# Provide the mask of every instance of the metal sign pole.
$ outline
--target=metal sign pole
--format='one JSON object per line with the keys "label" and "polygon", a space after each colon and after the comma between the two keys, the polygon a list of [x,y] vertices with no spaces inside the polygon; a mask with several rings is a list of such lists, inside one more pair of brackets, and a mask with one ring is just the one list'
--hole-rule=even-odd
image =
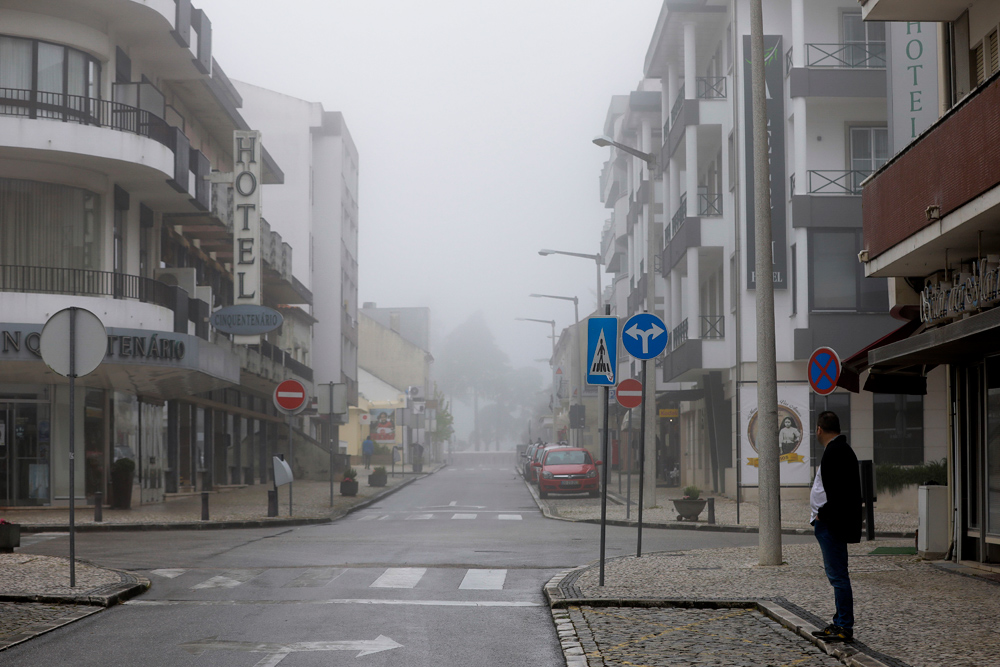
{"label": "metal sign pole", "polygon": [[69,470],[69,515],[70,537],[70,587],[75,587],[75,450],[75,391],[76,361],[75,357],[76,347],[76,308],[70,308],[69,317],[69,339],[70,343],[69,358],[69,458],[70,465]]}
{"label": "metal sign pole", "polygon": [[330,507],[334,507],[334,448],[335,444],[334,437],[334,423],[333,406],[334,402],[333,391],[334,382],[330,383],[330,393],[329,400],[330,406],[330,411],[328,415],[329,421],[329,461],[330,483]]}
{"label": "metal sign pole", "polygon": [[603,477],[602,490],[601,517],[600,552],[600,568],[599,585],[603,587],[605,579],[605,557],[606,535],[607,498],[608,490],[609,446],[608,421],[608,407],[609,391],[606,385],[604,391],[603,414],[603,443],[602,452],[603,468],[602,473]]}
{"label": "metal sign pole", "polygon": [[[289,412],[288,417],[289,443],[289,466],[292,466],[294,462],[293,451],[293,443],[292,422],[293,416],[291,412]],[[289,489],[289,516],[292,516],[293,512],[292,497],[292,492],[293,482],[290,481],[288,485]]]}
{"label": "metal sign pole", "polygon": [[641,407],[639,470],[640,474],[639,480],[638,501],[638,522],[637,545],[636,558],[641,557],[642,539],[642,521],[645,466],[645,448],[643,445],[645,442],[646,420],[646,407],[647,403],[645,394],[647,390],[646,385],[647,360],[643,359],[641,368],[643,397]]}

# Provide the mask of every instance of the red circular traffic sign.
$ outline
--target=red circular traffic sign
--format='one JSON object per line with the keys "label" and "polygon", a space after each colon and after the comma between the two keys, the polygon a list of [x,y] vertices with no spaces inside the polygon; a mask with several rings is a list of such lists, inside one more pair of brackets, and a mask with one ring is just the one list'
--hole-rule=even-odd
{"label": "red circular traffic sign", "polygon": [[836,389],[841,372],[841,362],[835,350],[828,347],[820,347],[811,354],[807,367],[807,373],[810,386],[817,394],[828,395]]}
{"label": "red circular traffic sign", "polygon": [[305,407],[307,400],[307,393],[304,385],[296,380],[285,380],[276,387],[273,397],[274,403],[277,408],[287,413],[293,413],[299,411]]}
{"label": "red circular traffic sign", "polygon": [[616,389],[616,398],[619,404],[626,408],[634,408],[640,406],[642,402],[643,392],[643,388],[641,382],[635,379],[626,379],[619,383]]}

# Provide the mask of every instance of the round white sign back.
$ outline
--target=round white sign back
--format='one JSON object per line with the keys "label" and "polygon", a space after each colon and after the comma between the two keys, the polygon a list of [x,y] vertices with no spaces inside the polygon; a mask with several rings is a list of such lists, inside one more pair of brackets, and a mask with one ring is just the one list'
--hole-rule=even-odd
{"label": "round white sign back", "polygon": [[[72,307],[62,310],[54,314],[45,324],[40,337],[40,352],[45,363],[55,372],[63,376],[81,377],[93,372],[103,360],[107,351],[107,335],[104,325],[96,315],[85,309]],[[71,369],[70,358],[70,320],[74,315],[75,368]]]}

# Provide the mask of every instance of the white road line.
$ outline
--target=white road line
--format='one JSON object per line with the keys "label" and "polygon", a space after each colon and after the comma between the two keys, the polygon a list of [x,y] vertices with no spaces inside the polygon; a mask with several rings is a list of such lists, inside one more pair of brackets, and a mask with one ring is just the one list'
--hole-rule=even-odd
{"label": "white road line", "polygon": [[364,515],[357,519],[358,521],[375,520],[381,517],[378,516],[380,515],[371,514],[367,514],[369,515]]}
{"label": "white road line", "polygon": [[449,504],[449,506],[455,506],[457,505],[457,501],[451,501]]}
{"label": "white road line", "polygon": [[234,588],[251,579],[257,575],[259,571],[235,571],[228,571],[225,575],[219,575],[211,578],[192,587],[192,590],[220,588]]}
{"label": "white road line", "polygon": [[161,569],[151,570],[151,574],[166,578],[171,579],[175,578],[183,574],[187,571],[186,569],[174,568],[170,568],[168,569]]}
{"label": "white road line", "polygon": [[498,517],[499,520],[522,520],[522,516],[519,514],[499,514]]}
{"label": "white road line", "polygon": [[504,585],[507,569],[469,569],[459,588],[466,590],[502,590]]}
{"label": "white road line", "polygon": [[406,520],[428,520],[433,518],[433,514],[417,514],[407,517]]}
{"label": "white road line", "polygon": [[455,514],[450,518],[455,519],[460,519],[465,520],[472,519],[476,519],[478,515],[473,513],[471,514]]}
{"label": "white road line", "polygon": [[292,605],[297,604],[310,605],[357,604],[411,606],[489,607],[542,607],[541,603],[525,601],[466,601],[444,600],[398,600],[376,599],[339,599],[317,600],[247,600],[229,601],[211,600],[206,601],[190,600],[147,600],[133,599],[123,603],[124,605],[141,606],[224,606],[247,605]]}
{"label": "white road line", "polygon": [[389,515],[383,515],[385,516],[380,516],[378,520],[384,520],[390,518]]}
{"label": "white road line", "polygon": [[415,587],[426,572],[426,568],[387,568],[385,572],[370,585],[370,587],[379,588],[402,588],[411,589]]}

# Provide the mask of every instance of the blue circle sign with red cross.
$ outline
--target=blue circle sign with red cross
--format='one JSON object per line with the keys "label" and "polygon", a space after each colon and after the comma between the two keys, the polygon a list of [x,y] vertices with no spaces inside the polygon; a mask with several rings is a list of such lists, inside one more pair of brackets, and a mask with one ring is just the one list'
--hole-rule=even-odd
{"label": "blue circle sign with red cross", "polygon": [[828,395],[836,389],[841,372],[841,362],[836,352],[828,347],[820,347],[812,353],[807,366],[808,379],[811,387],[817,394]]}

